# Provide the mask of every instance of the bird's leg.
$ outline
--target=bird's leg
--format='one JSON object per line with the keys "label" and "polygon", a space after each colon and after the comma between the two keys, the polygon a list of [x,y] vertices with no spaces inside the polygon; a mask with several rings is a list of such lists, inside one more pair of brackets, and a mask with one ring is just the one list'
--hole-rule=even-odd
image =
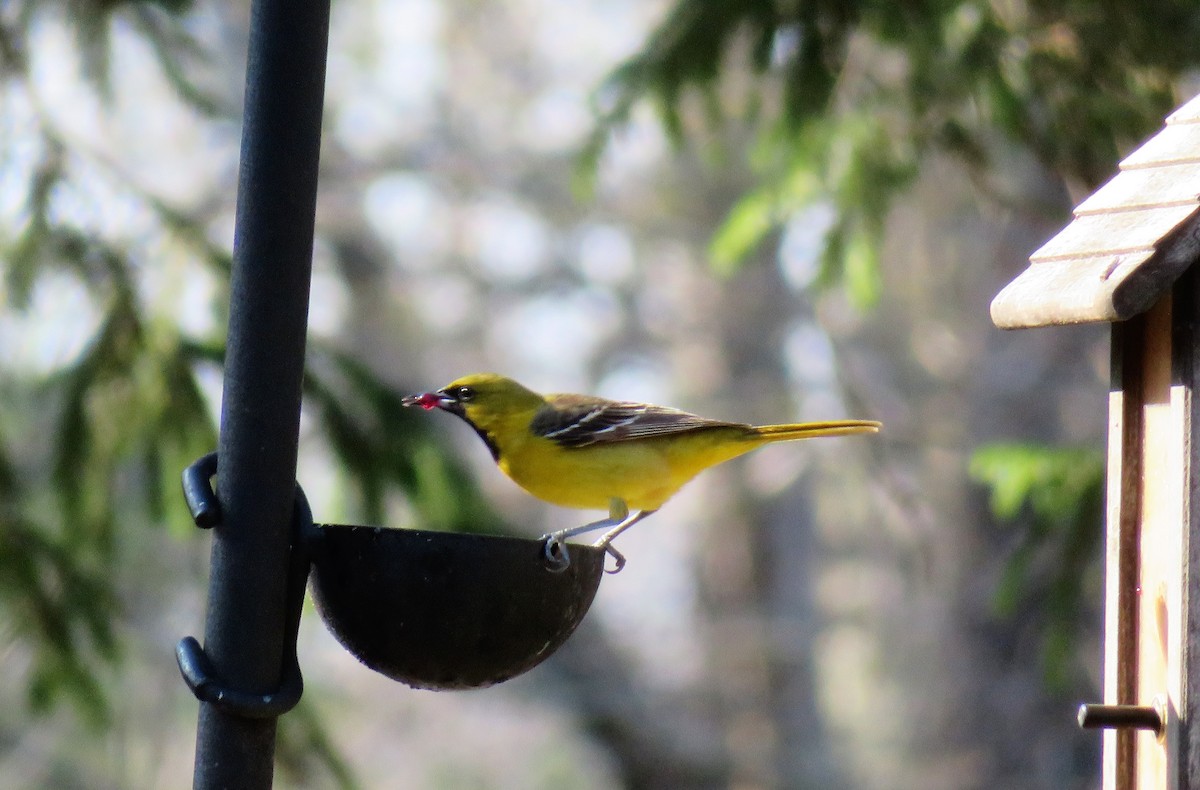
{"label": "bird's leg", "polygon": [[656,511],[652,510],[644,510],[624,519],[609,530],[593,545],[597,548],[603,548],[616,559],[616,567],[607,573],[617,573],[625,566],[625,557],[610,544],[616,537],[635,524]]}
{"label": "bird's leg", "polygon": [[610,529],[620,525],[629,517],[628,505],[622,499],[614,497],[610,500],[609,517],[576,527],[558,531],[551,536],[562,539],[601,529]]}
{"label": "bird's leg", "polygon": [[[557,531],[544,536],[544,555],[554,571],[564,570],[571,564],[565,541],[569,537],[601,529],[614,529],[621,526],[629,517],[629,508],[623,499],[612,497],[610,501],[608,518],[595,521],[576,527]],[[606,545],[606,549],[617,561],[617,570],[624,566],[625,559],[620,554]]]}

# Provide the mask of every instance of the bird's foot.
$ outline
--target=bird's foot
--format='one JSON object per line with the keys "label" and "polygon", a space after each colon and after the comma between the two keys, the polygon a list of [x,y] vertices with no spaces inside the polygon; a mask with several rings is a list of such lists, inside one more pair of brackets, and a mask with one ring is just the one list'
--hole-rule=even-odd
{"label": "bird's foot", "polygon": [[573,536],[601,529],[609,530],[601,540],[603,546],[616,562],[616,567],[608,573],[618,573],[625,565],[625,557],[606,543],[626,526],[641,518],[641,512],[630,519],[628,506],[622,499],[614,498],[610,502],[609,517],[572,528],[557,531],[543,536],[543,555],[548,568],[554,572],[562,572],[570,566],[570,558],[566,539]]}
{"label": "bird's foot", "polygon": [[[563,540],[561,531],[544,536],[543,551],[543,557],[547,568],[552,572],[559,573],[564,571],[570,567],[571,562],[568,544]],[[605,568],[605,572],[611,574],[619,573],[624,567],[626,563],[626,559],[623,554],[610,545],[606,544],[602,546],[608,555],[613,557],[615,564],[612,568]]]}
{"label": "bird's foot", "polygon": [[592,545],[597,548],[602,548],[615,559],[617,565],[611,570],[605,571],[613,574],[620,572],[624,567],[626,563],[624,556],[611,545],[613,540],[619,535],[639,521],[652,514],[653,510],[643,510],[631,516],[626,515],[620,522],[616,524],[598,540]]}
{"label": "bird's foot", "polygon": [[604,572],[608,574],[617,574],[626,566],[626,560],[623,554],[610,545],[606,544],[604,548],[607,554],[611,555],[615,561],[615,565],[610,569],[605,567]]}

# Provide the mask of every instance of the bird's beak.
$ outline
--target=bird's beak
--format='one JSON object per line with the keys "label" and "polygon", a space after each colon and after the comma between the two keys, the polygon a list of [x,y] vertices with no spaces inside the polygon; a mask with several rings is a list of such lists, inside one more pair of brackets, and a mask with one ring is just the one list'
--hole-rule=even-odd
{"label": "bird's beak", "polygon": [[415,406],[419,406],[426,410],[431,410],[437,408],[448,410],[458,402],[444,392],[439,391],[437,392],[428,392],[405,397],[401,400],[402,405],[410,407]]}

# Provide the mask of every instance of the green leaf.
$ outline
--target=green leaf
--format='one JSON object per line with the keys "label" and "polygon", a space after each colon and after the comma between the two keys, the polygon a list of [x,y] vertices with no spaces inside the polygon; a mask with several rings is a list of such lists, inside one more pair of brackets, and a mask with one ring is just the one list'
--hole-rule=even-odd
{"label": "green leaf", "polygon": [[1104,469],[1102,453],[1089,449],[1057,448],[1031,444],[1003,443],[984,446],[975,451],[970,462],[970,476],[990,488],[990,509],[998,519],[1020,526],[1020,540],[1005,565],[995,591],[994,604],[998,614],[1007,618],[1025,617],[1036,620],[1045,679],[1052,687],[1062,687],[1071,675],[1068,668],[1084,602],[1084,589],[1094,575],[1087,572],[1096,567],[1103,528],[1103,495]]}
{"label": "green leaf", "polygon": [[970,462],[969,471],[972,478],[988,486],[991,493],[990,507],[1000,520],[1013,520],[1025,504],[1032,507],[1036,515],[1045,520],[1064,521],[1074,514],[1081,499],[1096,489],[1103,480],[1103,460],[1098,452],[1085,449],[1050,448],[1031,444],[994,444],[977,449]]}
{"label": "green leaf", "polygon": [[878,249],[880,242],[876,237],[860,228],[850,235],[845,249],[843,266],[846,290],[853,304],[863,311],[869,309],[879,302],[882,291],[882,277],[880,269]]}
{"label": "green leaf", "polygon": [[776,199],[770,190],[761,190],[746,195],[734,206],[711,240],[709,250],[712,269],[717,274],[726,278],[735,274],[747,257],[763,240],[776,224],[775,219]]}

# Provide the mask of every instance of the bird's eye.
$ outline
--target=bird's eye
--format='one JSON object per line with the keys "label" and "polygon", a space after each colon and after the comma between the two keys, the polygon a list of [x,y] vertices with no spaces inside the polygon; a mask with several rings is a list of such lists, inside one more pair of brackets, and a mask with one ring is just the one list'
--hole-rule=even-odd
{"label": "bird's eye", "polygon": [[474,389],[468,386],[460,386],[455,391],[456,398],[461,402],[470,401],[476,394]]}

